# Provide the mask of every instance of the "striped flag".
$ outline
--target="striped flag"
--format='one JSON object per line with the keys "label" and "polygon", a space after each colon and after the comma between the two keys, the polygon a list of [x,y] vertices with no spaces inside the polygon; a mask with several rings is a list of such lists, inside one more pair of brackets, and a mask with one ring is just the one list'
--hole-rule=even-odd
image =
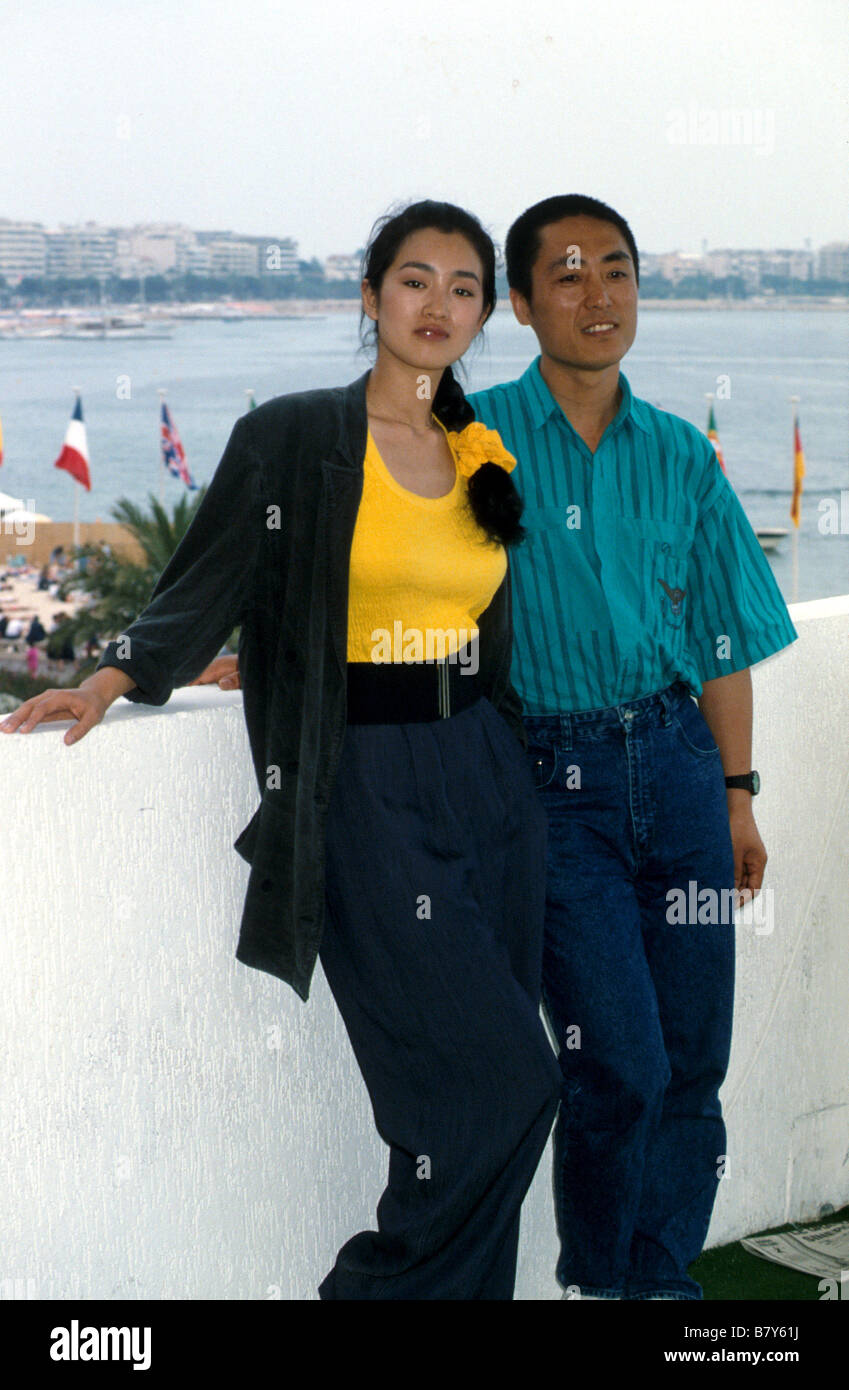
{"label": "striped flag", "polygon": [[722,450],[719,439],[714,414],[712,402],[709,409],[709,416],[707,430],[707,437],[711,442],[715,451],[718,462],[722,471],[727,474]]}
{"label": "striped flag", "polygon": [[91,490],[87,442],[80,395],[78,394],[65,436],[62,450],[54,466],[67,471],[88,490]]}
{"label": "striped flag", "polygon": [[805,475],[805,460],[799,431],[798,414],[794,414],[794,484],[790,512],[794,525],[798,528],[800,524],[802,484],[802,480]]}
{"label": "striped flag", "polygon": [[163,399],[161,410],[161,447],[164,464],[173,476],[181,479],[190,490],[195,490],[197,485],[192,478],[186,462],[184,449],[166,403]]}

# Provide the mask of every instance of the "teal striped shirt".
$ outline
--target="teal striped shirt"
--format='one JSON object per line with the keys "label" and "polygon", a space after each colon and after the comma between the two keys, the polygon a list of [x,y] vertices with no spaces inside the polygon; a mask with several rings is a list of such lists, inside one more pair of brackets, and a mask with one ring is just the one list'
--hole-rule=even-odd
{"label": "teal striped shirt", "polygon": [[752,665],[789,644],[798,637],[767,560],[707,437],[690,423],[634,397],[625,376],[620,371],[621,405],[593,455],[552,395],[541,374],[539,356],[519,379],[468,395],[477,417],[497,432],[518,461],[513,477],[525,503],[526,541],[511,553],[515,642],[511,677],[529,715],[611,707],[650,694],[681,678],[699,696],[703,682]]}

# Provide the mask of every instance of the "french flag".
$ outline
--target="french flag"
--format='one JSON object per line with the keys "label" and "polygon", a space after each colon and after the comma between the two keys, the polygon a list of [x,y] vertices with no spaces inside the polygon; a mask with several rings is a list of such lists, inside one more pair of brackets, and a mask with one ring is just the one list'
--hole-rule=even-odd
{"label": "french flag", "polygon": [[66,470],[88,490],[91,490],[89,468],[89,458],[80,395],[77,395],[75,407],[71,416],[64,440],[63,448],[54,466]]}

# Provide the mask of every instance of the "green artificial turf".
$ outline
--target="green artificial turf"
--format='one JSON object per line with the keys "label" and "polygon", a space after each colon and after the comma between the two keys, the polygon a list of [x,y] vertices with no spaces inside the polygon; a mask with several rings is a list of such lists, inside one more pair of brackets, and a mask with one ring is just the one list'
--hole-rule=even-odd
{"label": "green artificial turf", "polygon": [[[816,1301],[823,1299],[823,1292],[818,1288],[819,1278],[765,1260],[743,1249],[741,1243],[737,1242],[705,1251],[690,1267],[689,1274],[702,1285],[705,1300],[803,1300]],[[839,1211],[826,1214],[808,1223],[790,1223],[751,1235],[762,1235],[800,1229],[849,1219],[849,1206]]]}

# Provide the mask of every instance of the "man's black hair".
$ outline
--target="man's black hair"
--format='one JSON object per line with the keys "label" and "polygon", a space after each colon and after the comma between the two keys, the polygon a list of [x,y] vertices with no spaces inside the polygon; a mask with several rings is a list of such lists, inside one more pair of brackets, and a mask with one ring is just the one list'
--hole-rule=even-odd
{"label": "man's black hair", "polygon": [[505,253],[508,283],[511,289],[518,290],[530,304],[532,296],[532,270],[541,246],[540,231],[546,226],[568,217],[586,216],[611,223],[621,232],[626,242],[633,261],[636,282],[639,286],[639,259],[635,240],[628,224],[620,214],[601,201],[586,195],[570,194],[553,196],[534,205],[521,214],[511,226],[506,238]]}

